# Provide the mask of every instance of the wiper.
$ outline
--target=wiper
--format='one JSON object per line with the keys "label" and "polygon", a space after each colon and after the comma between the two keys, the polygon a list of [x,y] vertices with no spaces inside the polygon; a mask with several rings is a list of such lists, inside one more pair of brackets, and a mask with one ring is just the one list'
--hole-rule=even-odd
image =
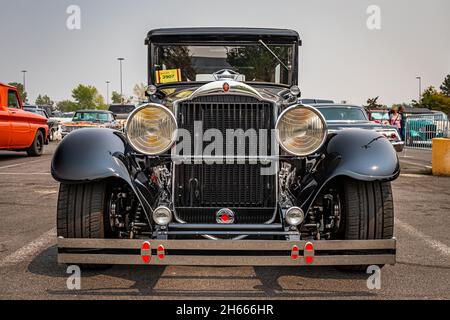
{"label": "wiper", "polygon": [[267,45],[263,40],[259,39],[258,42],[264,46],[277,60],[287,71],[290,71],[290,68],[275,54]]}

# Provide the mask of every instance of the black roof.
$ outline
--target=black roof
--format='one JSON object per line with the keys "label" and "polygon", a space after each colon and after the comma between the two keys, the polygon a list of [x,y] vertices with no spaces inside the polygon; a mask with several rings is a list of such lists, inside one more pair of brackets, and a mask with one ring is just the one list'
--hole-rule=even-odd
{"label": "black roof", "polygon": [[145,42],[147,45],[149,41],[161,42],[196,41],[256,41],[260,39],[267,42],[276,42],[280,43],[298,41],[301,46],[301,41],[299,35],[296,31],[288,29],[260,28],[252,28],[220,27],[203,27],[201,28],[172,28],[156,29],[149,31]]}

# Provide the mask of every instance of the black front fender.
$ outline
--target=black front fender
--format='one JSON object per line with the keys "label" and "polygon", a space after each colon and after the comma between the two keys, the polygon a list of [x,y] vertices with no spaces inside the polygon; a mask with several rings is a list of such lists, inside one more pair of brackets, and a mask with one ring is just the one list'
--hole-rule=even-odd
{"label": "black front fender", "polygon": [[303,179],[303,187],[297,198],[303,209],[306,213],[315,199],[325,185],[336,177],[348,177],[362,181],[391,181],[397,178],[400,173],[400,166],[397,154],[391,143],[382,135],[374,131],[359,129],[347,129],[330,134],[325,145],[323,157],[315,171]]}
{"label": "black front fender", "polygon": [[51,167],[51,173],[55,180],[66,184],[98,181],[110,178],[118,178],[123,180],[132,188],[139,200],[146,214],[148,220],[151,225],[150,219],[152,212],[150,201],[153,197],[138,178],[134,177],[123,161],[126,147],[126,142],[124,137],[122,137],[120,132],[114,130],[103,128],[87,128],[77,130],[66,136],[58,146],[53,157]]}
{"label": "black front fender", "polygon": [[359,180],[367,181],[384,180],[388,181],[397,178],[400,172],[400,167],[397,154],[391,143],[382,135],[374,131],[358,129],[350,129],[340,131],[331,135],[326,148],[326,162],[335,164],[331,172],[327,170],[323,170],[322,174],[328,179],[340,175],[347,176]]}
{"label": "black front fender", "polygon": [[119,155],[123,155],[125,151],[125,143],[115,130],[100,128],[87,128],[85,129],[79,129],[66,136],[60,143],[56,150],[52,160],[51,171],[53,178],[60,182],[67,183],[74,183],[95,181],[113,177],[121,178],[131,185],[131,180],[130,175],[124,163],[119,159]]}

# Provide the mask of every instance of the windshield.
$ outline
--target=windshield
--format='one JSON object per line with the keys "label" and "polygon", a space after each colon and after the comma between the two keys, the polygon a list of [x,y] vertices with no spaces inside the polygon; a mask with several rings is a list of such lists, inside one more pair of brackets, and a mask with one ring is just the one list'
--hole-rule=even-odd
{"label": "windshield", "polygon": [[[276,45],[270,44],[267,48],[259,43],[240,45],[189,45],[175,44],[161,45],[155,44],[153,57],[152,76],[153,83],[160,84],[174,82],[205,81],[215,81],[214,73],[227,68],[238,73],[236,80],[241,81],[266,82],[284,84],[291,84],[293,75],[294,52],[294,44]],[[280,60],[279,62],[274,53]]]}
{"label": "windshield", "polygon": [[76,112],[72,120],[75,121],[90,121],[95,122],[93,121],[102,122],[107,122],[108,120],[108,115],[107,113],[93,112]]}
{"label": "windshield", "polygon": [[389,120],[389,113],[387,112],[371,112],[371,116],[372,120],[380,120],[378,121],[385,120]]}
{"label": "windshield", "polygon": [[331,107],[329,108],[319,108],[319,110],[323,115],[327,121],[367,121],[366,115],[362,109],[353,107]]}

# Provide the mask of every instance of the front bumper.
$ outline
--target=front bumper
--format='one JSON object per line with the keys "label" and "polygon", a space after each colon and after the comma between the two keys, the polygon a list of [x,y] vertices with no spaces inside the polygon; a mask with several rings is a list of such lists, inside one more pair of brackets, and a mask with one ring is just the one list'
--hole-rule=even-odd
{"label": "front bumper", "polygon": [[117,239],[86,239],[58,238],[58,262],[69,264],[110,264],[133,265],[204,265],[227,266],[320,266],[343,265],[371,265],[396,264],[396,238],[384,240],[329,240],[305,241],[267,240],[139,240]]}
{"label": "front bumper", "polygon": [[402,152],[404,148],[404,143],[403,141],[400,141],[396,142],[392,142],[392,144],[394,148],[396,151],[397,152]]}

